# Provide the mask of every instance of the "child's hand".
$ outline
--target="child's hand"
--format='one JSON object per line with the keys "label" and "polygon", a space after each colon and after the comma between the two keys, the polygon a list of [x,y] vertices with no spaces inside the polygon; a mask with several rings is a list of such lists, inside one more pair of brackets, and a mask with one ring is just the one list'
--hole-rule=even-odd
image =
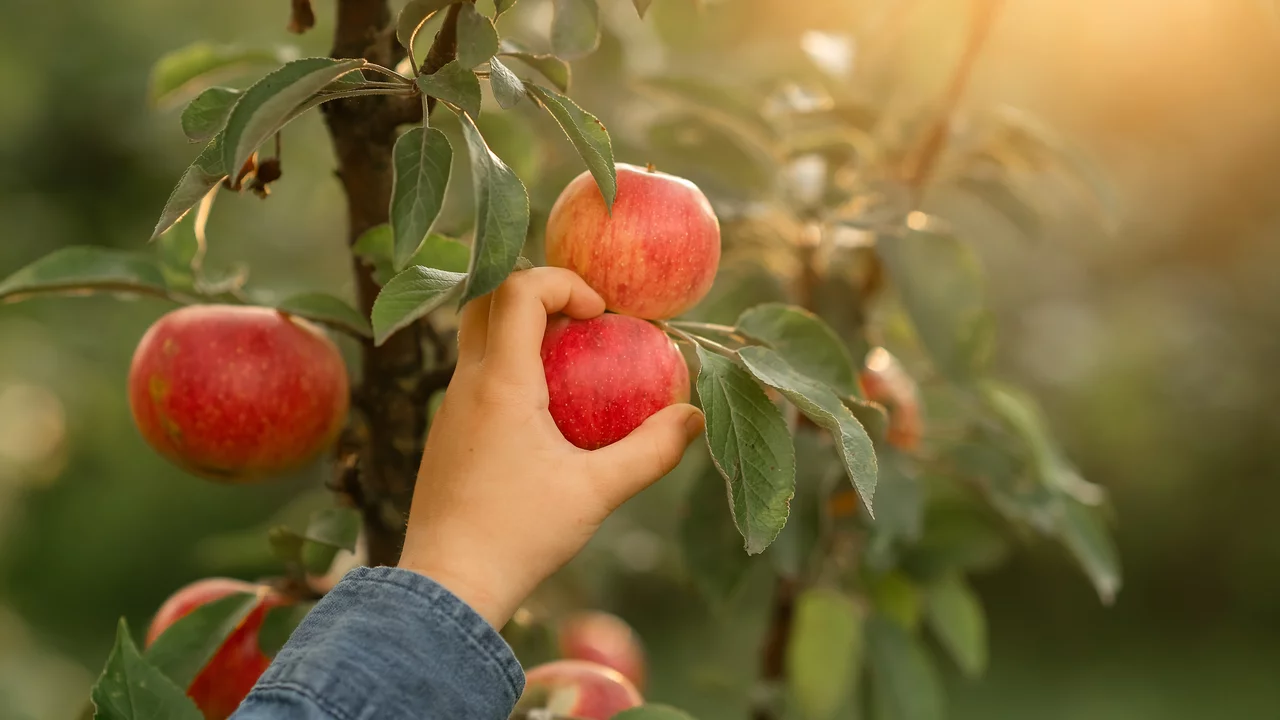
{"label": "child's hand", "polygon": [[430,431],[419,475],[400,566],[431,577],[465,601],[499,629],[536,585],[574,556],[613,510],[675,467],[688,443],[704,428],[702,414],[688,403],[671,406],[652,416],[622,441],[596,451],[583,451],[565,440],[550,417],[540,347],[549,314],[560,312],[583,320],[603,313],[605,302],[574,273],[559,268],[537,268],[513,274],[495,293],[469,302],[461,315],[457,369]]}

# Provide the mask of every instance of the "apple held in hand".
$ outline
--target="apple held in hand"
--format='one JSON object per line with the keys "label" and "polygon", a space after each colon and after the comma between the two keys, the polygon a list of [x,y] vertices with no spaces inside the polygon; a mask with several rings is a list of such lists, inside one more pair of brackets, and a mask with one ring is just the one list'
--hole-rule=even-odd
{"label": "apple held in hand", "polygon": [[680,314],[697,304],[712,287],[721,254],[719,223],[706,197],[694,184],[682,178],[626,164],[617,164],[617,194],[611,215],[590,173],[582,173],[563,190],[550,212],[545,241],[547,263],[574,271],[605,299],[608,310],[647,319],[666,319]]}
{"label": "apple held in hand", "polygon": [[880,346],[868,352],[864,367],[858,377],[859,383],[867,399],[883,405],[889,413],[889,421],[886,437],[887,443],[905,451],[912,451],[918,448],[924,432],[924,422],[917,384],[896,357]]}
{"label": "apple held in hand", "polygon": [[347,372],[337,347],[320,329],[305,320],[264,307],[203,305],[183,308],[165,315],[148,330],[135,351],[129,375],[129,400],[135,422],[145,439],[159,453],[190,472],[216,480],[242,482],[283,473],[306,464],[331,442],[345,422],[350,398]]}
{"label": "apple held in hand", "polygon": [[249,693],[271,661],[259,649],[258,634],[269,608],[290,604],[287,598],[265,586],[224,578],[207,578],[185,586],[170,597],[157,612],[147,632],[146,645],[150,646],[163,632],[180,619],[203,605],[235,593],[253,593],[259,597],[257,605],[230,634],[208,663],[193,680],[187,692],[208,720],[224,720],[230,716]]}
{"label": "apple held in hand", "polygon": [[537,666],[527,672],[525,690],[515,710],[522,711],[544,709],[558,717],[566,717],[578,720],[608,720],[620,712],[643,704],[642,696],[632,683],[615,670],[595,663],[577,660],[560,660]]}
{"label": "apple held in hand", "polygon": [[549,321],[540,351],[549,392],[549,410],[559,430],[575,446],[590,450],[606,446],[623,438],[650,416],[669,405],[688,401],[690,395],[689,376],[683,357],[669,338],[651,323],[630,316],[607,314],[587,320],[576,320],[561,316]]}
{"label": "apple held in hand", "polygon": [[645,684],[646,664],[644,650],[637,634],[630,625],[617,616],[599,611],[589,611],[573,614],[560,624],[558,636],[560,652],[563,658],[589,661],[614,669],[628,679],[639,689],[643,690]]}

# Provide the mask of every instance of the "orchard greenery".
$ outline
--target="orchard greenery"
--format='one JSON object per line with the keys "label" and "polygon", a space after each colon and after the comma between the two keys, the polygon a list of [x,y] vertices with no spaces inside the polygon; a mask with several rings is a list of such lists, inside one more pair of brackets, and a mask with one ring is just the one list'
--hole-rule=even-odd
{"label": "orchard greenery", "polygon": [[[934,644],[966,675],[981,676],[988,659],[986,617],[967,576],[1002,562],[1013,536],[1030,532],[1061,542],[1109,604],[1121,587],[1119,562],[1105,524],[1106,492],[1084,479],[1061,450],[1035,400],[991,374],[992,325],[974,252],[926,201],[926,191],[954,193],[974,208],[1001,216],[1022,235],[1036,235],[1046,214],[1029,176],[1062,180],[1102,207],[1105,195],[1064,143],[1020,113],[989,113],[963,133],[951,131],[949,106],[912,142],[902,141],[880,109],[830,82],[816,84],[768,77],[749,83],[688,75],[646,77],[633,85],[649,107],[646,151],[670,173],[701,165],[716,181],[708,190],[723,224],[724,256],[713,294],[688,316],[656,323],[680,345],[696,371],[696,399],[706,415],[706,470],[691,488],[681,538],[687,571],[713,604],[730,602],[748,571],[764,562],[778,578],[781,646],[766,647],[755,717],[833,718],[852,703],[896,720],[940,719],[945,705]],[[360,58],[297,57],[296,51],[198,43],[164,57],[155,65],[150,98],[162,109],[180,106],[183,133],[203,147],[163,205],[150,244],[129,252],[86,246],[59,249],[0,281],[0,300],[18,300],[53,293],[136,295],[172,302],[268,305],[352,336],[367,355],[423,322],[443,329],[458,307],[493,290],[526,261],[531,220],[530,195],[517,172],[492,150],[476,121],[484,112],[546,112],[612,207],[617,191],[614,142],[603,124],[572,97],[570,62],[598,48],[602,22],[597,0],[554,0],[549,37],[503,37],[496,22],[516,1],[410,0],[384,31],[403,45],[391,67]],[[367,308],[322,292],[273,300],[249,286],[246,271],[212,272],[204,266],[207,220],[219,193],[249,191],[264,197],[281,175],[280,138],[293,120],[327,103],[374,96],[423,107],[422,121],[403,127],[392,152],[388,223],[369,229],[350,250],[382,290]],[[125,623],[92,695],[95,718],[200,718],[183,689],[253,606],[252,596],[234,596],[198,608],[141,651]],[[361,525],[380,513],[338,502],[299,527],[276,527],[265,540],[279,557],[282,587],[299,603],[267,613],[259,642],[272,656],[317,595],[307,578],[325,574],[340,549],[354,550]],[[454,164],[469,166],[475,215],[469,236],[453,238],[435,232]],[[917,379],[896,396],[870,392],[864,362],[890,344]],[[927,421],[918,442],[890,442],[889,429],[910,402],[945,410],[946,422]],[[689,718],[674,708],[647,706],[617,716],[629,720]],[[984,36],[975,30],[953,81],[961,85]],[[465,148],[432,124],[444,113],[453,114]],[[423,25],[444,17],[436,42],[424,55]],[[236,88],[221,85],[266,70],[257,81]],[[975,27],[992,20],[975,0]],[[633,0],[641,17],[651,2]]]}

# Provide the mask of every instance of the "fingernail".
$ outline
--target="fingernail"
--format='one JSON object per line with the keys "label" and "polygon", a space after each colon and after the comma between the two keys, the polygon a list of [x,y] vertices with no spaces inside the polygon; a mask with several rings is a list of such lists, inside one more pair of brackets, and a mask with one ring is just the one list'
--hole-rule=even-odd
{"label": "fingernail", "polygon": [[686,430],[687,438],[690,442],[703,432],[705,425],[705,418],[702,412],[695,409],[689,416],[686,421]]}

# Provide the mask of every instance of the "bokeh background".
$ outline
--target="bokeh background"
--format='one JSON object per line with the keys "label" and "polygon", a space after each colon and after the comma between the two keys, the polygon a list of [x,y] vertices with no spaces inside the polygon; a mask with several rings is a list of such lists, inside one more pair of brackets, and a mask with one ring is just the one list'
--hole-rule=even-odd
{"label": "bokeh background", "polygon": [[[998,373],[1035,391],[1065,447],[1087,477],[1111,491],[1126,582],[1116,605],[1106,609],[1062,553],[1042,543],[1022,543],[1003,569],[977,578],[992,632],[992,667],[980,682],[947,675],[952,718],[1108,719],[1275,718],[1280,694],[1280,536],[1273,518],[1280,501],[1280,293],[1276,291],[1280,223],[1280,19],[1271,3],[1248,0],[1008,0],[979,63],[961,108],[1024,107],[1068,139],[1095,164],[1115,200],[1111,233],[1084,211],[1055,212],[1043,239],[1027,243],[994,217],[969,221],[968,238],[981,252],[998,321]],[[132,348],[149,323],[171,307],[160,301],[54,297],[0,307],[0,718],[68,718],[80,709],[110,644],[118,615],[139,627],[178,584],[213,572],[253,577],[272,571],[259,526],[320,480],[322,468],[258,488],[231,488],[196,480],[163,463],[144,446],[129,418],[123,385]],[[316,0],[319,27],[301,39],[285,34],[285,0],[0,2],[0,277],[56,248],[79,243],[141,249],[168,192],[193,155],[172,112],[148,106],[146,77],[157,56],[198,39],[268,45],[295,43],[307,54],[326,53],[331,0]],[[890,108],[926,107],[936,95],[963,37],[964,0],[918,0],[911,3],[757,0],[658,0],[642,24],[624,0],[602,0],[608,30],[600,53],[575,65],[575,97],[607,121],[626,161],[644,162],[642,142],[610,107],[630,78],[699,56],[734,64],[784,63],[810,30],[856,36],[868,17],[907,5],[893,30],[856,43],[853,67],[870,55],[886,68],[871,85]],[[571,568],[580,593],[634,621],[654,655],[652,697],[686,707],[703,718],[742,717],[743,683],[753,670],[768,585],[756,572],[729,614],[713,614],[668,567],[680,479],[671,479],[610,524],[594,551]],[[268,201],[224,195],[213,212],[209,266],[250,265],[254,288],[283,294],[312,288],[352,292],[332,155],[316,114],[288,128],[284,176]],[[530,188],[536,221],[577,166],[563,148],[534,141],[542,128],[494,112],[481,127]],[[453,224],[466,218],[465,182],[454,182]],[[741,54],[752,43],[773,43],[776,55]],[[520,22],[546,22],[533,0]]]}

